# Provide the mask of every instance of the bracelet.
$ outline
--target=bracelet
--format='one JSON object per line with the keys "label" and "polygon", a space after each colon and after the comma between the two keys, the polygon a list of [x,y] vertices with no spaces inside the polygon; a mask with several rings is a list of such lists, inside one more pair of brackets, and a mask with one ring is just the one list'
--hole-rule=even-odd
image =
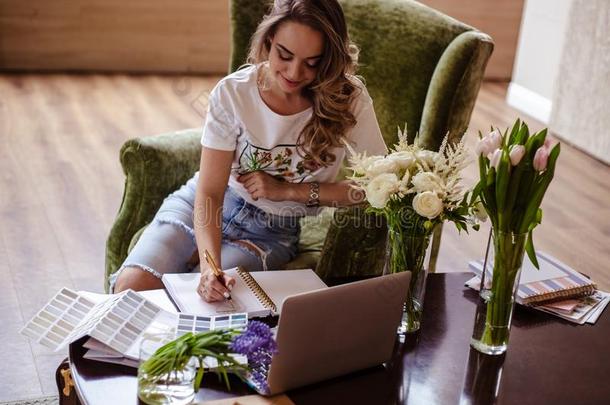
{"label": "bracelet", "polygon": [[309,195],[309,199],[306,204],[307,207],[316,207],[320,205],[319,196],[320,186],[318,182],[311,182],[310,185]]}

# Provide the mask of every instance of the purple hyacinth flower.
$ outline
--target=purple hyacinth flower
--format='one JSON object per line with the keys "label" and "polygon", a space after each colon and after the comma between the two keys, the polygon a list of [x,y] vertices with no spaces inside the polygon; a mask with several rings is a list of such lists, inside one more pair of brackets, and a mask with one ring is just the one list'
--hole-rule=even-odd
{"label": "purple hyacinth flower", "polygon": [[234,337],[229,347],[234,352],[247,356],[250,369],[250,377],[254,385],[258,387],[259,391],[264,392],[268,392],[267,379],[267,373],[273,354],[277,352],[277,344],[274,339],[269,326],[259,321],[251,321],[244,332]]}
{"label": "purple hyacinth flower", "polygon": [[230,347],[231,350],[237,353],[248,356],[249,360],[251,355],[260,351],[265,352],[271,355],[277,351],[277,346],[270,329],[267,324],[257,321],[249,322],[245,331],[233,338]]}

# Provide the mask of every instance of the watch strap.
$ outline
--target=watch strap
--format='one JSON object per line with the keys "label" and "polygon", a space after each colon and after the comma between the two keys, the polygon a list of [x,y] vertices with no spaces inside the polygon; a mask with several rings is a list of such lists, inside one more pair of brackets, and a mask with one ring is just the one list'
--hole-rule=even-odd
{"label": "watch strap", "polygon": [[319,196],[320,186],[318,182],[313,182],[309,183],[309,198],[306,204],[309,207],[316,207],[320,205]]}

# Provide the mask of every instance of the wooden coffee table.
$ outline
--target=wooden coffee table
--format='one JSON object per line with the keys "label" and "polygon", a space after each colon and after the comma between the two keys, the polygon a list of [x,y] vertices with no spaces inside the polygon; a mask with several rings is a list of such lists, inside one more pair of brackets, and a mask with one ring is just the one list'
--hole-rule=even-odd
{"label": "wooden coffee table", "polygon": [[[470,349],[469,342],[472,331],[477,294],[462,285],[472,275],[464,273],[429,274],[421,332],[409,336],[405,343],[397,342],[392,360],[385,367],[381,366],[287,392],[288,396],[297,404],[489,404],[495,402],[502,404],[608,404],[610,400],[610,317],[607,309],[595,325],[578,326],[543,313],[522,307],[516,307],[508,352],[501,356],[487,356]],[[79,397],[84,404],[138,404],[135,369],[83,359],[82,340],[70,345],[70,359],[72,374]],[[204,376],[204,383],[195,399],[199,401],[253,394],[251,390],[237,379],[231,379],[231,392],[227,391],[214,374]]]}

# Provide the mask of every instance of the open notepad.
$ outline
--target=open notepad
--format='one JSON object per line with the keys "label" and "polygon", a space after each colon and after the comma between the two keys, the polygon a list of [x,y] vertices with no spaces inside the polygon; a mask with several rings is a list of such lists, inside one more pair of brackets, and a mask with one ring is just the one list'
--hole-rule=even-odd
{"label": "open notepad", "polygon": [[198,294],[196,290],[200,279],[200,273],[184,273],[164,274],[162,280],[166,289],[180,311],[200,315],[215,315],[236,312],[247,312],[249,317],[259,317],[279,314],[283,301],[289,296],[300,293],[326,288],[326,284],[311,270],[295,270],[248,272],[238,267],[225,271],[225,275],[235,278],[236,282],[231,292],[232,300],[228,301],[209,303],[204,301]]}

